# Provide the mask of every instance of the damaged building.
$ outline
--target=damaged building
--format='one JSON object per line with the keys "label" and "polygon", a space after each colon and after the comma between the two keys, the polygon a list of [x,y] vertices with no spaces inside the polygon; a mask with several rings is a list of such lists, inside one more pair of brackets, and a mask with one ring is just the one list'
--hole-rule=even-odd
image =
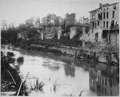
{"label": "damaged building", "polygon": [[117,45],[118,47],[119,41],[119,2],[115,2],[117,3],[108,4],[110,3],[102,4],[100,2],[99,6],[100,7],[91,11],[90,12],[90,29],[89,33],[90,33],[89,37],[89,41],[93,42],[97,42],[110,43],[112,45]]}

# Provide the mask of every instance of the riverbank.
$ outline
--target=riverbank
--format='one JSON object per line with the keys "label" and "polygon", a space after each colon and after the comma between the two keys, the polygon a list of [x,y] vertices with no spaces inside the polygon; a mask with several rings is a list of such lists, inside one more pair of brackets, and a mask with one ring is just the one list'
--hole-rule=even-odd
{"label": "riverbank", "polygon": [[[37,45],[33,44],[27,45],[27,46],[23,44],[24,45],[11,46],[12,48],[17,50],[18,48],[18,50],[21,49],[30,51],[35,52],[39,52],[44,53],[47,55],[45,56],[49,55],[53,56],[51,55],[53,54],[57,55],[58,59],[61,55],[63,59],[64,55],[66,60],[66,56],[72,59],[73,58],[75,58],[75,62],[76,60],[80,60],[82,63],[87,62],[84,68],[88,69],[86,68],[90,67],[88,65],[91,61],[93,65],[92,66],[92,67],[96,67],[94,66],[99,64],[100,65],[99,63],[101,63],[105,64],[109,66],[117,66],[118,68],[119,64],[119,54],[118,49],[117,51],[115,47],[112,47],[108,46],[106,50],[106,47],[105,47],[101,49],[100,48],[98,49],[96,48],[92,49],[92,48],[90,49],[86,47],[81,48],[75,47],[63,46],[61,45],[53,46]],[[8,47],[9,49],[9,46]]]}
{"label": "riverbank", "polygon": [[94,44],[94,46],[90,46],[91,44],[89,43],[89,47],[87,46],[82,47],[82,46],[73,47],[73,46],[58,45],[54,45],[52,42],[51,44],[47,43],[46,44],[44,43],[37,44],[33,43],[35,44],[31,43],[31,44],[26,42],[24,43],[14,45],[15,47],[19,47],[23,49],[35,51],[49,53],[51,53],[59,55],[71,56],[77,58],[81,60],[82,58],[82,60],[91,59],[91,61],[96,61],[101,63],[105,63],[111,65],[109,64],[114,65],[118,65],[119,63],[119,48],[115,46],[108,45],[106,46],[102,46],[100,47],[99,45],[95,46]]}

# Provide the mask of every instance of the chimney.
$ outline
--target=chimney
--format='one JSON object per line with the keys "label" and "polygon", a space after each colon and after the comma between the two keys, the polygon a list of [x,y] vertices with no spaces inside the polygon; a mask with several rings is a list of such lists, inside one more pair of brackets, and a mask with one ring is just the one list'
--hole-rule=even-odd
{"label": "chimney", "polygon": [[102,3],[99,3],[99,8],[103,7],[102,6]]}

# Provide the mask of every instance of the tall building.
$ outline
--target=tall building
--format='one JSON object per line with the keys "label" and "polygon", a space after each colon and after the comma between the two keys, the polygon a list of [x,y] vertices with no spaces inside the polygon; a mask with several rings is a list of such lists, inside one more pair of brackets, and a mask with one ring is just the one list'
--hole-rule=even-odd
{"label": "tall building", "polygon": [[65,14],[65,21],[67,25],[74,25],[76,21],[76,14],[75,13],[67,14],[69,13]]}
{"label": "tall building", "polygon": [[119,42],[119,2],[115,2],[117,3],[108,4],[110,3],[102,4],[100,2],[99,6],[100,7],[91,11],[90,12],[90,26],[91,24],[92,41],[96,42],[100,41],[104,41],[112,44],[118,44]]}

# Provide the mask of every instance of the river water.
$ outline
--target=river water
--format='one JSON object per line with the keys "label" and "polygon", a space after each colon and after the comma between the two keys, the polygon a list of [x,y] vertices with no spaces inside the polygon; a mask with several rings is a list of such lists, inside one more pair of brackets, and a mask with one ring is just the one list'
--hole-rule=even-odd
{"label": "river water", "polygon": [[[86,96],[106,95],[114,95],[114,93],[112,94],[107,93],[105,94],[99,93],[96,91],[93,92],[93,90],[95,90],[90,88],[92,81],[93,83],[93,78],[90,82],[91,76],[90,70],[86,70],[82,67],[83,63],[78,61],[77,60],[77,64],[76,61],[74,58],[66,56],[59,56],[51,54],[40,53],[31,51],[21,50],[9,50],[16,54],[16,57],[21,56],[25,57],[24,58],[24,62],[23,65],[20,66],[20,74],[24,79],[28,73],[30,73],[29,74],[26,80],[26,84],[28,88],[29,94],[29,96],[33,96],[48,97],[73,97]],[[39,91],[38,86],[38,84],[43,85]],[[118,85],[117,83],[115,89],[118,89]],[[117,90],[115,90],[115,95],[119,93],[116,93]]]}

